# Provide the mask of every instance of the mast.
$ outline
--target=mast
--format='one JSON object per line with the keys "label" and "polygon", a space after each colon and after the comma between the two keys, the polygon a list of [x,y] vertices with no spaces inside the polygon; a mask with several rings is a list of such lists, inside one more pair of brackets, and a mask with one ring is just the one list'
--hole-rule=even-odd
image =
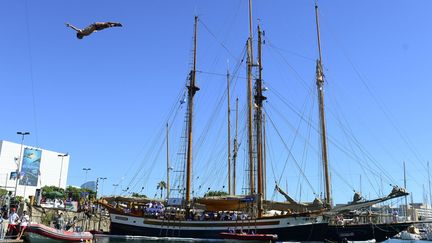
{"label": "mast", "polygon": [[315,5],[315,11],[316,21],[319,58],[316,65],[316,82],[318,94],[319,108],[320,127],[322,158],[324,176],[325,184],[325,190],[326,194],[325,197],[325,201],[328,207],[332,208],[332,201],[330,180],[328,160],[327,151],[327,146],[326,127],[325,123],[324,102],[324,76],[322,66],[322,56],[320,40],[320,33],[318,13],[318,7],[319,6]]}
{"label": "mast", "polygon": [[167,183],[166,187],[167,193],[167,199],[169,198],[170,194],[170,168],[169,151],[169,127],[167,122],[166,125],[166,158],[167,166],[166,170],[167,174]]}
{"label": "mast", "polygon": [[267,183],[266,177],[267,173],[266,172],[266,163],[267,159],[266,146],[266,117],[264,112],[262,115],[262,129],[263,133],[262,144],[263,151],[262,155],[263,161],[263,175],[262,179],[263,181],[263,197],[262,195],[263,200],[266,200],[266,181]]}
{"label": "mast", "polygon": [[[249,38],[252,42],[253,36],[252,20],[252,0],[249,0],[249,6],[248,4],[249,8]],[[251,58],[252,60],[254,59],[252,58]],[[252,56],[252,53],[251,54]]]}
{"label": "mast", "polygon": [[411,215],[412,218],[411,221],[417,221],[416,216],[415,218],[415,213],[413,207],[413,202],[414,204],[413,199],[413,195],[412,193],[410,194],[411,208],[412,208]]}
{"label": "mast", "polygon": [[[408,221],[408,208],[407,195],[405,195],[405,221]],[[403,173],[404,177],[404,185],[405,191],[407,187],[406,182],[406,174],[405,161],[403,161],[403,169],[404,175]]]}
{"label": "mast", "polygon": [[262,111],[263,101],[267,98],[262,95],[262,44],[261,37],[262,33],[259,24],[258,26],[258,78],[256,81],[255,87],[256,89],[255,94],[256,114],[256,140],[257,162],[257,191],[259,199],[258,202],[258,217],[261,217],[263,209],[262,204],[263,197],[264,193],[263,186],[263,176],[264,178],[263,169],[263,159],[262,136],[263,136],[262,131]]}
{"label": "mast", "polygon": [[193,68],[190,73],[189,77],[190,83],[188,87],[187,85],[188,91],[188,137],[187,152],[186,175],[186,196],[185,194],[186,203],[190,202],[191,187],[192,169],[192,145],[193,111],[193,98],[195,94],[199,89],[195,84],[196,80],[196,67],[197,45],[197,26],[198,18],[199,17],[195,16],[194,21],[194,39],[193,62]]}
{"label": "mast", "polygon": [[228,149],[227,147],[228,155],[227,161],[228,167],[228,194],[231,195],[232,195],[231,174],[231,142],[230,119],[230,74],[228,69],[227,71],[227,112],[228,132],[228,142],[227,140]]}
{"label": "mast", "polygon": [[236,101],[236,111],[235,134],[234,142],[233,161],[233,183],[232,181],[233,187],[233,195],[236,195],[236,166],[238,147],[238,102],[239,100],[237,96]]}
{"label": "mast", "polygon": [[250,195],[255,194],[254,161],[253,156],[253,144],[254,146],[253,137],[253,131],[252,127],[253,117],[252,118],[253,113],[252,108],[253,110],[252,91],[252,73],[253,59],[252,52],[253,54],[252,41],[252,5],[251,0],[249,0],[249,25],[250,35],[247,42],[247,92],[248,114],[248,144],[249,166],[249,177]]}
{"label": "mast", "polygon": [[432,193],[431,186],[430,173],[429,162],[428,160],[427,164],[428,172],[428,179],[429,195],[430,205],[432,209],[432,196],[431,191]]}

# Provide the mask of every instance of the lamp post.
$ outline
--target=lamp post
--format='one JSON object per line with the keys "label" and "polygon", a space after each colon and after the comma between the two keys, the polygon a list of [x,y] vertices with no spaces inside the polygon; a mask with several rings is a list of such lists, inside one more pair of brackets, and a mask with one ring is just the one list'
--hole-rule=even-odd
{"label": "lamp post", "polygon": [[[98,186],[99,180],[102,180],[101,192],[101,196],[103,192],[103,183],[105,179],[106,181],[107,177],[99,177],[97,178],[96,187],[97,187],[96,190],[96,198],[97,200],[97,196]],[[102,212],[100,205],[98,205],[99,215],[99,225],[98,227],[100,231],[101,228]]]}
{"label": "lamp post", "polygon": [[[103,192],[103,181],[107,179],[107,177],[98,177],[97,180],[96,184],[97,188],[96,193],[97,195],[98,188],[99,180],[102,180],[101,192],[101,196]],[[97,200],[97,196],[96,194],[96,198]]]}
{"label": "lamp post", "polygon": [[127,189],[122,189],[122,191],[126,196],[126,193],[129,189],[129,187],[125,188]]}
{"label": "lamp post", "polygon": [[18,159],[17,176],[15,188],[14,193],[14,197],[16,197],[17,189],[20,178],[20,171],[22,156],[23,144],[24,138],[26,135],[30,135],[30,132],[17,132],[17,134],[22,136],[21,141],[20,151],[20,155]]}
{"label": "lamp post", "polygon": [[64,154],[58,154],[58,157],[61,157],[61,164],[60,171],[59,180],[59,184],[58,186],[60,189],[61,185],[62,170],[64,157],[68,156],[68,153]]}
{"label": "lamp post", "polygon": [[84,183],[88,182],[87,181],[87,177],[88,173],[89,170],[90,172],[91,168],[84,168],[81,170],[84,170],[86,174],[85,176],[85,180]]}
{"label": "lamp post", "polygon": [[118,184],[114,184],[112,185],[114,188],[113,195],[115,195],[117,187],[120,185]]}

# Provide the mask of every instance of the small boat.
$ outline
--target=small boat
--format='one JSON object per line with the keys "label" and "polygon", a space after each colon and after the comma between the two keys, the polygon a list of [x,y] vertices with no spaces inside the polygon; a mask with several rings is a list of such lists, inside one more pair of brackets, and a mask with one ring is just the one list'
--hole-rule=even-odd
{"label": "small boat", "polygon": [[407,230],[401,232],[400,238],[403,240],[421,240],[421,236],[418,228],[414,227],[415,226],[411,226],[407,228]]}
{"label": "small boat", "polygon": [[64,242],[64,241],[71,242],[92,242],[93,236],[90,232],[75,232],[60,230],[40,224],[31,223],[26,230],[27,237],[30,242],[42,242],[41,240],[47,239],[56,240]]}
{"label": "small boat", "polygon": [[252,241],[276,241],[278,238],[279,237],[275,234],[259,234],[239,233],[235,233],[223,232],[219,234],[222,238],[227,239],[237,240]]}

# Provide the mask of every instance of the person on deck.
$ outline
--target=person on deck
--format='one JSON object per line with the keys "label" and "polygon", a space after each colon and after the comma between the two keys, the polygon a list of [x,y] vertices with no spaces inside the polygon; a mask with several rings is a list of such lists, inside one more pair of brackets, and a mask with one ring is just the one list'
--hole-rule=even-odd
{"label": "person on deck", "polygon": [[67,22],[66,26],[71,28],[77,32],[76,36],[77,36],[78,39],[82,39],[82,38],[91,34],[94,32],[96,32],[102,30],[106,28],[115,27],[122,27],[122,25],[121,23],[111,22],[96,22],[83,29],[80,29],[68,23]]}
{"label": "person on deck", "polygon": [[234,212],[231,219],[234,221],[238,220],[237,219],[237,214],[238,213]]}

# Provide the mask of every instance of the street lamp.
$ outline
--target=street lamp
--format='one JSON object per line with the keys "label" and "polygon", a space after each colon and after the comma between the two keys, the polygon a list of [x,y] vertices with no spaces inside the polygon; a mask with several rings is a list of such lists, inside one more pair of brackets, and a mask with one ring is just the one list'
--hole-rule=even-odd
{"label": "street lamp", "polygon": [[87,175],[89,170],[91,170],[91,168],[83,168],[83,170],[84,170],[86,174],[85,178],[85,182],[84,183],[88,182],[87,181]]}
{"label": "street lamp", "polygon": [[[103,192],[103,181],[107,179],[107,177],[98,177],[97,179],[96,186],[97,184],[97,188],[96,193],[97,194],[98,187],[99,181],[100,180],[102,180],[101,192],[101,196]],[[96,199],[97,199],[97,195],[96,195]]]}
{"label": "street lamp", "polygon": [[64,154],[58,154],[58,157],[61,157],[61,166],[60,171],[59,182],[59,186],[58,186],[60,189],[61,185],[62,170],[64,157],[68,156],[68,153]]}
{"label": "street lamp", "polygon": [[20,179],[20,171],[22,156],[22,150],[24,138],[26,135],[30,135],[30,132],[17,132],[17,135],[21,135],[22,136],[20,150],[20,155],[18,160],[17,175],[16,183],[14,193],[14,197],[16,197],[17,189],[18,184]]}
{"label": "street lamp", "polygon": [[116,190],[119,185],[120,184],[114,184],[112,185],[114,188],[113,195],[115,195]]}
{"label": "street lamp", "polygon": [[[97,178],[96,187],[96,201],[97,199],[98,186],[99,180],[102,180],[101,194],[102,196],[103,190],[103,181],[107,179],[107,177],[99,177]],[[101,228],[101,223],[102,215],[102,211],[100,207],[100,205],[98,205],[99,215],[99,231]]]}

